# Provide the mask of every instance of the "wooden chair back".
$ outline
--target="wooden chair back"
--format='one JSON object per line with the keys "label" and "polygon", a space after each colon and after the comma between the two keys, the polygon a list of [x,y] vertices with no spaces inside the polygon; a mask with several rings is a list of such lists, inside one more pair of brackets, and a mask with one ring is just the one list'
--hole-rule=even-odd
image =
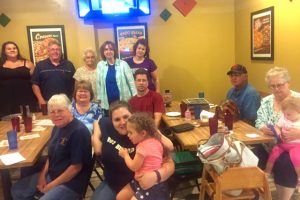
{"label": "wooden chair back", "polygon": [[[257,167],[235,167],[227,169],[222,175],[218,175],[214,170],[206,165],[203,172],[201,190],[200,196],[200,200],[204,200],[205,193],[214,198],[211,199],[218,200],[223,200],[228,199],[232,200],[239,199],[253,199],[257,192],[264,200],[268,200],[272,199],[266,175],[262,170]],[[236,196],[229,195],[226,191],[234,190],[238,190],[242,188],[242,192],[240,195]]]}

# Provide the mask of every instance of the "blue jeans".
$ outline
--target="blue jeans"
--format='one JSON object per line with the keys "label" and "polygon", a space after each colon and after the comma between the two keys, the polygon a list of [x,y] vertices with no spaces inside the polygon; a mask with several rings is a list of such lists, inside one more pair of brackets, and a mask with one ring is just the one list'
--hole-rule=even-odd
{"label": "blue jeans", "polygon": [[116,198],[116,192],[111,188],[110,187],[106,181],[104,180],[96,189],[94,192],[93,196],[92,196],[91,200],[97,200],[105,198],[105,200],[115,200]]}
{"label": "blue jeans", "polygon": [[[11,193],[14,200],[32,200],[34,195],[39,190],[37,189],[38,177],[39,173],[36,173],[32,175],[24,178],[20,180],[13,185],[11,189]],[[41,197],[40,200],[75,200],[80,199],[80,195],[67,187],[63,185],[58,185],[50,190]],[[49,177],[47,177],[47,182],[51,181]]]}

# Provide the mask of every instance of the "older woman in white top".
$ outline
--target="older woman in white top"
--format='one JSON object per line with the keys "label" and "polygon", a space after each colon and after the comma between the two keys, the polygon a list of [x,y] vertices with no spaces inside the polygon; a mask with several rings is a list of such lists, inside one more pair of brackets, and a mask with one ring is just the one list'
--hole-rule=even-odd
{"label": "older woman in white top", "polygon": [[[256,127],[261,130],[264,134],[273,135],[272,132],[268,126],[270,124],[275,125],[278,121],[282,114],[281,109],[281,102],[285,99],[290,96],[300,97],[300,93],[295,92],[289,89],[290,83],[290,77],[287,69],[278,67],[274,67],[268,71],[266,75],[265,80],[268,85],[270,89],[272,94],[262,99],[260,108],[258,109],[257,114]],[[275,164],[273,170],[274,175],[274,179],[276,186],[278,195],[278,199],[283,200],[289,200],[291,197],[297,184],[297,176],[291,163],[288,153],[283,153]],[[286,141],[300,139],[300,130],[295,128],[287,128],[282,133],[282,139]],[[267,159],[267,152],[260,152],[260,161]]]}
{"label": "older woman in white top", "polygon": [[86,49],[85,49],[83,54],[84,66],[78,68],[73,76],[77,83],[78,81],[84,80],[88,81],[92,84],[92,88],[94,93],[94,96],[93,101],[96,101],[97,94],[96,85],[96,55],[95,51],[89,48],[88,48]]}

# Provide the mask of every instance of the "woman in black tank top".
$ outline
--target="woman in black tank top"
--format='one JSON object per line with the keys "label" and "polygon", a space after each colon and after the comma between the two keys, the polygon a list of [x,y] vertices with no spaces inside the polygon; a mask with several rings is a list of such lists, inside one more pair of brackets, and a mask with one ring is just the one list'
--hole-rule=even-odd
{"label": "woman in black tank top", "polygon": [[0,118],[7,115],[21,112],[20,111],[20,105],[29,105],[32,112],[33,111],[37,111],[37,106],[36,99],[32,91],[31,84],[31,75],[34,69],[34,65],[29,61],[23,58],[20,54],[17,44],[11,41],[3,43],[1,52],[0,67],[0,92],[1,96],[0,101]]}

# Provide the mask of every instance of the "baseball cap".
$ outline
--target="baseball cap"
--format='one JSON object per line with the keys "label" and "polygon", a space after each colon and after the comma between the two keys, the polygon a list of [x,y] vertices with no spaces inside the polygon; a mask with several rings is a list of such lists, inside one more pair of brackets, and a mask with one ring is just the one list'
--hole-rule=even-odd
{"label": "baseball cap", "polygon": [[241,74],[247,74],[247,70],[245,66],[244,68],[244,66],[239,64],[236,64],[232,66],[231,67],[230,71],[227,72],[227,75],[231,75],[232,73]]}

